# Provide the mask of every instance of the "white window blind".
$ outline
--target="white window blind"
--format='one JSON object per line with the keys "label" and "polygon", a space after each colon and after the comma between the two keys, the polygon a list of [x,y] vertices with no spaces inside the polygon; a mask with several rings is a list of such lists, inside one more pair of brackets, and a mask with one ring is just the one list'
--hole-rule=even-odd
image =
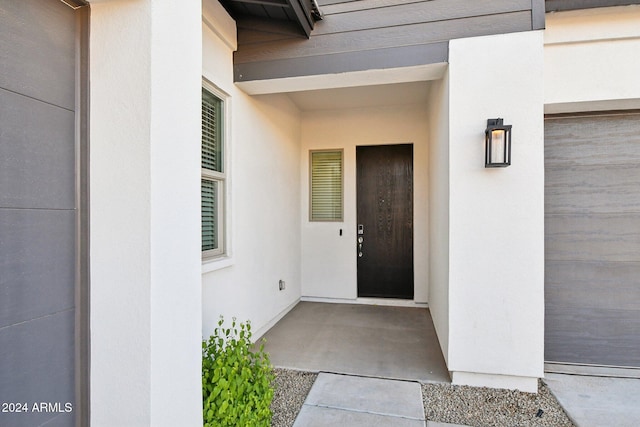
{"label": "white window blind", "polygon": [[343,154],[342,150],[327,150],[325,151],[311,151],[310,156],[310,179],[311,183],[310,188],[311,195],[310,200],[310,221],[343,221]]}

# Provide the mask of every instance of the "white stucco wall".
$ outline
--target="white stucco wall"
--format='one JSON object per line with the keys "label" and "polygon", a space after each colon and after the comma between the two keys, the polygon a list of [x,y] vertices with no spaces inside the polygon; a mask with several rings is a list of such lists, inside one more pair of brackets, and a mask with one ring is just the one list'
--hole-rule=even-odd
{"label": "white stucco wall", "polygon": [[[302,164],[300,177],[302,224],[302,296],[335,299],[357,299],[356,217],[356,191],[355,146],[408,143],[414,143],[414,262],[415,302],[427,302],[428,294],[428,134],[426,105],[405,105],[403,106],[312,111],[302,113],[302,149],[298,160]],[[344,149],[344,222],[309,222],[309,149]],[[339,235],[340,228],[344,234]]]}
{"label": "white stucco wall", "polygon": [[441,80],[432,81],[430,89],[428,117],[429,131],[429,193],[430,197],[429,208],[429,244],[430,250],[429,267],[429,291],[428,296],[430,313],[436,330],[445,361],[448,361],[449,333],[449,161],[449,76],[447,71]]}
{"label": "white stucco wall", "polygon": [[544,41],[545,81],[545,113],[553,113],[640,108],[640,41],[640,5],[590,9],[546,14],[546,27]]}
{"label": "white stucco wall", "polygon": [[[487,385],[533,391],[537,390],[537,377],[543,376],[544,282],[544,173],[543,140],[543,36],[540,31],[454,40],[450,41],[449,90],[449,313],[448,364],[454,384]],[[499,117],[513,126],[512,165],[506,168],[488,169],[484,167],[484,131],[487,119]]]}
{"label": "white stucco wall", "polygon": [[138,0],[97,2],[91,5],[90,50],[90,295],[91,361],[90,366],[91,426],[197,426],[202,424],[200,331],[201,327],[199,154],[200,150],[200,128],[201,10],[199,2]]}
{"label": "white stucco wall", "polygon": [[[251,320],[255,339],[263,333],[299,301],[301,289],[300,192],[300,112],[286,95],[268,95],[252,97],[239,90],[233,83],[232,52],[235,34],[229,34],[229,28],[235,28],[231,20],[219,4],[215,1],[206,3],[205,11],[210,10],[212,15],[205,13],[203,28],[203,76],[228,95],[230,118],[227,145],[229,166],[227,176],[227,226],[228,256],[202,264],[203,337],[210,336],[221,314],[228,319]],[[286,287],[281,292],[278,288],[279,280],[285,280]],[[223,23],[215,27],[214,18]]]}

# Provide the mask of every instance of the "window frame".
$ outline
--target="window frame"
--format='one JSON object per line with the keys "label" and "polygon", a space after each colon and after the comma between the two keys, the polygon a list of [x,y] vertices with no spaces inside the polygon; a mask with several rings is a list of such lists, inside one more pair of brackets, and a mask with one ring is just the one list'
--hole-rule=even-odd
{"label": "window frame", "polygon": [[[309,222],[344,222],[344,194],[345,190],[344,185],[345,176],[344,165],[345,162],[344,157],[344,148],[335,148],[333,149],[313,149],[309,150],[309,206],[308,204],[309,213],[308,218]],[[329,219],[314,219],[313,216],[313,153],[328,152],[340,153],[341,179],[340,178],[341,196],[341,204],[340,219],[333,218]]]}
{"label": "window frame", "polygon": [[[202,260],[207,261],[216,260],[229,255],[229,243],[228,234],[229,226],[228,222],[229,216],[228,210],[229,166],[229,155],[230,103],[230,96],[203,77],[201,87],[220,101],[220,112],[222,116],[220,122],[222,129],[220,133],[222,158],[221,167],[221,172],[202,167],[202,136],[200,153],[201,159],[201,180],[213,181],[216,186],[216,206],[215,219],[217,227],[217,248],[208,250],[201,250]],[[202,240],[202,223],[201,225],[201,242]],[[201,185],[201,201],[202,199],[202,183]]]}

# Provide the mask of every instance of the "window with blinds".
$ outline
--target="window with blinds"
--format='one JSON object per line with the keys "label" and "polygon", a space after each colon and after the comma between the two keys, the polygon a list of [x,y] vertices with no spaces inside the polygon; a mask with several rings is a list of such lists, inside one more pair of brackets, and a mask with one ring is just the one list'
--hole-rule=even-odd
{"label": "window with blinds", "polygon": [[201,203],[202,225],[202,250],[205,251],[214,250],[218,248],[217,211],[217,182],[205,179],[202,179],[201,184],[202,199]]}
{"label": "window with blinds", "polygon": [[209,92],[205,88],[202,91],[202,168],[207,169],[212,171],[223,172],[222,151],[222,120],[222,101]]}
{"label": "window with blinds", "polygon": [[310,221],[343,221],[343,150],[310,151]]}
{"label": "window with blinds", "polygon": [[224,224],[223,220],[224,194],[224,187],[226,179],[224,167],[223,112],[223,101],[208,90],[203,87],[202,92],[202,151],[201,166],[202,170],[201,185],[201,216],[202,228],[201,232],[203,256],[207,257],[221,255],[224,251]]}

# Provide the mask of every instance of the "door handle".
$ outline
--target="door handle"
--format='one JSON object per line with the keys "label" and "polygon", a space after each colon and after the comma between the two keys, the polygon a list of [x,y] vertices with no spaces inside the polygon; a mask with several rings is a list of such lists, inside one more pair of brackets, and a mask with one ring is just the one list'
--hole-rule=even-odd
{"label": "door handle", "polygon": [[364,242],[363,236],[358,236],[357,240],[358,244],[358,257],[362,257],[363,255],[362,249],[363,245],[363,240]]}

